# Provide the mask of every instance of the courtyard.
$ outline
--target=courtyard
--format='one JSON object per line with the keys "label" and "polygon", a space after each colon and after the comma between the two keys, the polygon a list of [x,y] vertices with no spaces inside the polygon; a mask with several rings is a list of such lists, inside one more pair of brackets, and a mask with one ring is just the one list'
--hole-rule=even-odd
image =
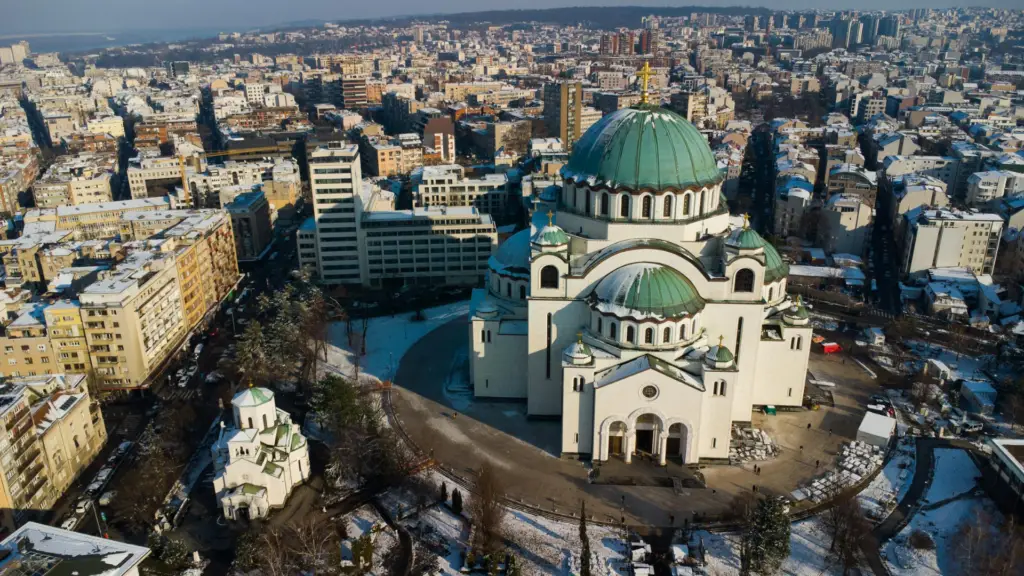
{"label": "courtyard", "polygon": [[600,465],[598,477],[591,484],[584,462],[559,458],[559,421],[527,419],[525,402],[474,399],[468,380],[468,332],[465,315],[448,315],[436,328],[410,344],[393,369],[392,404],[400,426],[407,436],[452,474],[468,480],[486,461],[500,472],[509,499],[563,515],[578,512],[582,498],[586,500],[588,512],[600,520],[650,526],[666,526],[696,517],[717,517],[725,512],[735,495],[754,490],[774,494],[787,494],[832,465],[841,443],[854,438],[868,397],[879,390],[878,384],[856,363],[812,353],[810,368],[811,378],[836,382],[833,392],[835,407],[823,405],[818,411],[780,412],[774,416],[752,414],[752,426],[766,431],[780,449],[777,458],[739,465],[717,464],[700,466],[699,475],[669,458],[667,466],[659,466],[656,458],[634,458],[630,464],[616,457]]}

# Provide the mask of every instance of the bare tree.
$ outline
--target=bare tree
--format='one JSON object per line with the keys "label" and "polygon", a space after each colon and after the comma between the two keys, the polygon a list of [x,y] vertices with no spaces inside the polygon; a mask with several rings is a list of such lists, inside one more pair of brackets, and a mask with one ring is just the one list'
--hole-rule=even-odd
{"label": "bare tree", "polygon": [[499,552],[503,547],[505,537],[504,532],[504,524],[505,509],[501,502],[504,492],[501,482],[490,463],[484,462],[477,476],[473,494],[470,501],[470,514],[474,527],[472,547],[480,554],[485,556]]}
{"label": "bare tree", "polygon": [[753,552],[752,528],[758,500],[754,493],[741,493],[734,498],[730,504],[730,514],[740,526],[739,557],[740,563],[739,572],[741,576],[749,576],[751,572],[751,567]]}
{"label": "bare tree", "polygon": [[1013,514],[1000,521],[992,514],[983,511],[976,517],[965,519],[960,528],[960,538],[958,554],[959,567],[964,574],[983,574],[987,576],[1014,576],[1020,573],[1020,567],[1024,561],[1024,529]]}
{"label": "bare tree", "polygon": [[846,573],[860,565],[860,552],[863,539],[870,536],[870,525],[864,515],[862,508],[853,495],[838,496],[837,502],[822,516],[831,540],[829,551],[831,557],[835,558],[842,567]]}

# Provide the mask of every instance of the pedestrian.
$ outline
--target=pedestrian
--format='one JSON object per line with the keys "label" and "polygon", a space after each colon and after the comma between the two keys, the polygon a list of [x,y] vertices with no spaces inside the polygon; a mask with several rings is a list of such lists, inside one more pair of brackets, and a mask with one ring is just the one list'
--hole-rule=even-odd
{"label": "pedestrian", "polygon": [[810,430],[812,425],[810,424],[812,423],[808,423],[807,425],[807,429]]}
{"label": "pedestrian", "polygon": [[815,468],[817,469],[819,466],[820,462],[821,461],[817,460],[815,462]]}
{"label": "pedestrian", "polygon": [[832,436],[832,432],[833,432],[831,428],[830,428],[828,433],[829,433],[830,438]]}
{"label": "pedestrian", "polygon": [[799,448],[799,449],[802,453],[804,447],[802,446],[804,445],[800,445]]}

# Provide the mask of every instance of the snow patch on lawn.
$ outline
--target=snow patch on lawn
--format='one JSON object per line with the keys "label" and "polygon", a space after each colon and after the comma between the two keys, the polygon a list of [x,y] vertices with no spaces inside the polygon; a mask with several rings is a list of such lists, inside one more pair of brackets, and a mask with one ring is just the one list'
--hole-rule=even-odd
{"label": "snow patch on lawn", "polygon": [[[830,542],[822,520],[818,517],[814,517],[791,524],[790,555],[782,564],[781,573],[796,576],[841,576],[843,569],[828,558]],[[739,545],[739,536],[735,534],[725,534],[702,531],[697,533],[697,538],[702,538],[705,546],[707,563],[706,573],[715,576],[721,576],[738,574],[740,566]]]}
{"label": "snow patch on lawn", "polygon": [[[392,379],[402,357],[411,346],[436,328],[460,316],[468,314],[469,302],[464,301],[424,310],[425,320],[413,321],[414,312],[370,318],[365,346],[366,354],[359,358],[361,380],[378,381]],[[349,345],[346,333],[346,322],[333,322],[329,328],[328,360],[329,370],[349,376],[354,375],[356,356]],[[353,320],[353,344],[357,347],[362,338],[362,320]]]}
{"label": "snow patch on lawn", "polygon": [[935,463],[932,483],[924,496],[925,503],[935,503],[971,491],[976,485],[976,478],[980,476],[980,472],[966,451],[959,449],[943,449],[934,450]]}
{"label": "snow patch on lawn", "polygon": [[[985,497],[972,497],[951,502],[934,510],[922,510],[915,514],[907,526],[883,547],[883,555],[893,576],[922,576],[958,574],[958,547],[961,540],[959,533],[964,521],[980,517],[984,513],[991,514],[994,519],[1002,519],[993,502]],[[909,536],[919,530],[928,533],[935,545],[934,549],[917,550],[908,544]]]}

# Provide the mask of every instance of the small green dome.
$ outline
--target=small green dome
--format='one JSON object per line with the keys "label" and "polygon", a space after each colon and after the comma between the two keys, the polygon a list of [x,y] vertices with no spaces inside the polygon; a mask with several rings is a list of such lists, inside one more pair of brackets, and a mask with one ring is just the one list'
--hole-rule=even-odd
{"label": "small green dome", "polygon": [[766,264],[764,283],[772,283],[787,277],[789,273],[789,267],[772,244],[764,242],[764,253]]}
{"label": "small green dome", "polygon": [[765,259],[765,271],[764,280],[765,284],[773,283],[788,276],[789,267],[772,244],[766,241],[753,229],[748,226],[739,229],[733,230],[726,242],[727,245],[743,250],[762,248]]}
{"label": "small green dome", "polygon": [[802,324],[809,320],[809,314],[802,303],[802,299],[799,295],[797,299],[790,308],[783,313],[783,319],[789,323],[794,324]]}
{"label": "small green dome", "polygon": [[541,246],[562,246],[569,243],[569,237],[561,228],[555,225],[548,225],[539,230],[532,242]]}
{"label": "small green dome", "polygon": [[674,112],[654,106],[642,105],[620,110],[605,116],[587,130],[573,148],[568,165],[563,170],[563,176],[574,181],[632,190],[694,189],[721,183],[722,175],[706,139],[689,121]]}
{"label": "small green dome", "polygon": [[593,294],[597,309],[602,312],[614,314],[621,317],[647,318],[645,317],[672,318],[696,314],[705,307],[705,302],[691,282],[683,275],[673,268],[657,264],[645,263],[636,263],[624,266],[614,271],[599,282]]}
{"label": "small green dome", "polygon": [[716,363],[722,364],[731,363],[734,359],[734,355],[728,348],[723,345],[715,346],[711,357],[712,357]]}

